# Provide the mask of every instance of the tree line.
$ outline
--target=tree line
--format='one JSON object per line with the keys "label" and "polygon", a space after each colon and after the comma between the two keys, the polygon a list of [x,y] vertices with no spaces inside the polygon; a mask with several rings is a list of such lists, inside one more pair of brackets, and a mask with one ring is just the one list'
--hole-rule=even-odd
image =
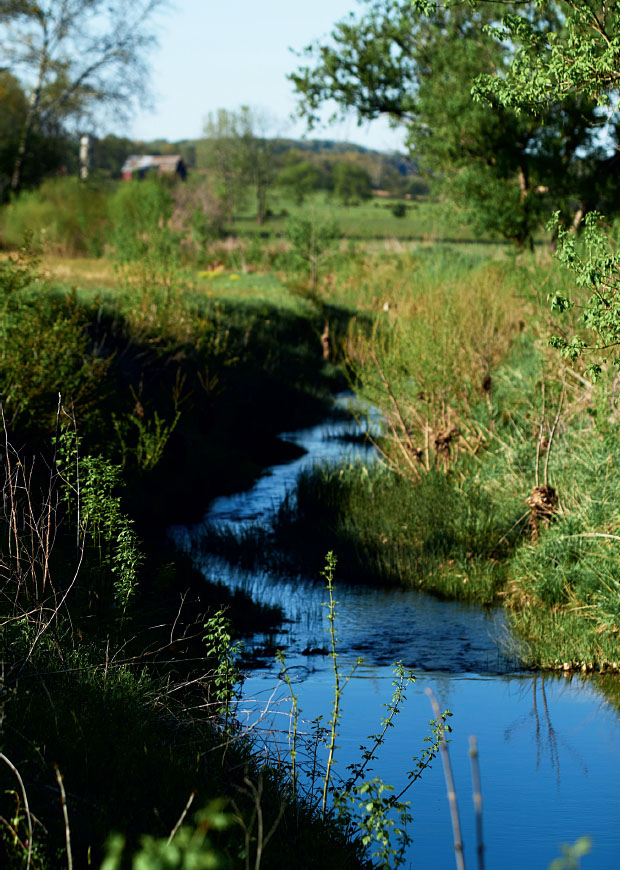
{"label": "tree line", "polygon": [[[581,71],[571,86],[562,87],[563,54],[553,73],[559,83],[554,92],[543,77],[545,58],[561,45],[594,46],[598,37],[609,55],[615,42],[616,5],[570,0],[459,3],[424,0],[368,0],[357,13],[335,24],[330,37],[301,51],[299,67],[289,77],[299,99],[299,112],[312,129],[320,122],[325,102],[334,100],[341,114],[354,112],[361,123],[384,115],[405,128],[411,157],[435,193],[463,207],[475,231],[499,235],[521,248],[529,246],[552,212],[559,215],[558,226],[578,230],[586,214],[597,209],[613,217],[620,209],[618,127],[612,107],[615,81],[610,72],[616,59],[604,56],[596,68],[595,57],[569,67]],[[75,135],[98,111],[112,107],[127,112],[145,93],[146,58],[154,41],[152,24],[163,0],[117,0],[105,4],[100,0],[7,0],[0,7],[0,197],[35,184],[52,172],[77,170]],[[284,150],[268,133],[269,121],[247,106],[234,111],[223,109],[206,117],[203,140],[183,144],[195,165],[208,173],[227,220],[251,191],[259,224],[269,216],[267,191],[277,183],[300,202],[314,189],[332,190],[346,203],[361,201],[374,186],[403,194],[408,176],[386,160],[379,179],[360,153],[336,160],[297,149]],[[100,168],[107,172],[125,156],[130,141],[107,136],[98,142]],[[526,89],[518,78],[525,68],[531,73]]]}

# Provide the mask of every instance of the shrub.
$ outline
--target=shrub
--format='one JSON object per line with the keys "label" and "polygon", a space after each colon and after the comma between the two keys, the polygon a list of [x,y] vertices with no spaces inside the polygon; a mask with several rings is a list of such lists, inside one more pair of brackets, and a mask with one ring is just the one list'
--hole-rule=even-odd
{"label": "shrub", "polygon": [[107,221],[106,208],[107,192],[101,184],[94,182],[82,182],[75,178],[54,178],[46,180],[37,190],[24,193],[3,211],[0,225],[4,245],[15,248],[20,246],[28,232],[33,233],[50,253],[66,256],[84,255],[99,256],[103,253]]}

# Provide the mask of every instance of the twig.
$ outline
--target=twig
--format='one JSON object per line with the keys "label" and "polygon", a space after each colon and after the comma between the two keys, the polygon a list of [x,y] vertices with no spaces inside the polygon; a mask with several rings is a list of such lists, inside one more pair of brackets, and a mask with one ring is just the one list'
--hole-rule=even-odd
{"label": "twig", "polygon": [[65,831],[67,862],[67,870],[73,870],[73,860],[71,846],[71,838],[69,821],[65,789],[64,790],[63,778],[57,765],[54,765],[56,777],[60,791]]}
{"label": "twig", "polygon": [[19,783],[22,793],[28,826],[28,842],[26,864],[26,870],[30,869],[33,844],[33,835],[32,818],[29,807],[27,795],[23,781],[18,770],[12,762],[2,753],[0,753],[0,761],[3,761],[11,770],[15,775]]}
{"label": "twig", "polygon": [[562,390],[560,397],[558,408],[550,434],[547,447],[544,470],[544,485],[547,486],[548,480],[548,475],[547,473],[550,454],[553,440],[561,414],[563,403],[565,395],[566,383],[565,375],[563,375]]}
{"label": "twig", "polygon": [[529,508],[523,515],[519,517],[517,521],[515,521],[508,531],[499,539],[496,546],[499,546],[508,536],[513,529],[527,517],[531,514]]}
{"label": "twig", "polygon": [[473,799],[476,821],[477,858],[478,870],[484,870],[484,847],[482,817],[482,797],[478,749],[476,737],[472,735],[470,738],[470,752],[472,772]]}
{"label": "twig", "polygon": [[[455,860],[457,870],[465,870],[465,864],[462,838],[457,798],[447,744],[443,736],[440,747],[450,811],[454,840]],[[441,714],[437,699],[431,688],[427,687],[425,691],[430,700],[436,720],[440,720]]]}
{"label": "twig", "polygon": [[536,489],[539,487],[539,474],[540,452],[545,420],[545,384],[543,379],[542,388],[542,411],[536,450],[535,482]]}
{"label": "twig", "polygon": [[186,817],[196,795],[196,791],[192,791],[184,808],[179,818],[173,828],[168,838],[167,845],[171,843]]}

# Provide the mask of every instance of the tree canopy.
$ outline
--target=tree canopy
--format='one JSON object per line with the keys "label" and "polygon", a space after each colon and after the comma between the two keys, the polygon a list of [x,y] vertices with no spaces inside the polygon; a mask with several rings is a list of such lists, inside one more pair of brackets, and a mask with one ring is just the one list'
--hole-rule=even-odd
{"label": "tree canopy", "polygon": [[[387,114],[395,124],[404,124],[408,132],[408,144],[420,166],[446,194],[467,208],[475,230],[495,232],[523,247],[551,210],[559,210],[564,223],[577,222],[593,206],[616,210],[620,199],[609,159],[610,142],[616,138],[615,127],[604,144],[598,136],[597,100],[590,91],[566,94],[564,100],[548,100],[534,108],[499,99],[487,82],[514,74],[514,50],[510,39],[498,38],[499,28],[505,31],[515,19],[527,19],[533,39],[536,33],[562,34],[565,22],[557,3],[413,4],[404,0],[381,0],[368,4],[361,18],[353,15],[336,24],[327,42],[310,46],[303,53],[310,61],[290,76],[299,97],[299,110],[312,126],[318,122],[323,104],[335,100],[338,113],[355,112],[360,122]],[[480,101],[472,100],[471,90],[474,79],[480,78]]]}
{"label": "tree canopy", "polygon": [[28,94],[28,105],[23,121],[11,182],[14,190],[20,187],[23,166],[32,134],[52,123],[72,121],[79,123],[92,116],[96,109],[113,107],[116,114],[128,116],[135,104],[144,99],[147,68],[144,58],[155,41],[152,25],[153,14],[163,5],[164,0],[12,0],[3,6],[0,18],[0,64],[8,68],[21,82]]}
{"label": "tree canopy", "polygon": [[205,137],[200,144],[197,155],[198,166],[208,170],[215,182],[217,192],[222,202],[228,220],[232,219],[234,209],[242,203],[248,188],[252,187],[255,193],[257,221],[261,225],[267,216],[267,193],[274,180],[274,165],[272,144],[265,134],[267,122],[260,113],[247,106],[242,106],[238,111],[221,109],[208,115],[204,124]]}
{"label": "tree canopy", "polygon": [[[551,103],[562,104],[583,96],[598,105],[600,127],[616,140],[618,88],[620,81],[620,11],[617,4],[584,0],[563,0],[562,7],[565,15],[561,33],[537,29],[527,17],[507,14],[493,31],[495,37],[511,43],[514,47],[514,56],[503,76],[488,74],[478,77],[473,90],[476,100],[542,115]],[[593,210],[586,216],[584,238],[579,243],[574,235],[560,228],[559,258],[569,269],[580,291],[554,295],[551,301],[553,307],[562,312],[579,305],[582,322],[589,332],[590,340],[576,335],[554,335],[551,342],[572,360],[584,355],[589,361],[588,371],[596,378],[608,362],[620,367],[620,254],[613,234],[607,234],[603,216]],[[609,168],[618,170],[618,146],[607,162]]]}

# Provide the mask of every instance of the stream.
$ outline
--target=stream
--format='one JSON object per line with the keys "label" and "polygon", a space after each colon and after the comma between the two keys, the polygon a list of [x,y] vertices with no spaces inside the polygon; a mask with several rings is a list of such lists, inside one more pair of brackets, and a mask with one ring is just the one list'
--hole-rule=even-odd
{"label": "stream", "polygon": [[[511,654],[510,635],[500,610],[486,611],[477,606],[439,600],[412,589],[353,587],[338,584],[336,575],[337,623],[339,665],[346,675],[362,657],[344,691],[335,774],[346,778],[348,765],[360,758],[359,747],[378,731],[393,691],[393,664],[401,660],[417,677],[368,777],[377,775],[400,791],[423,748],[432,714],[425,688],[431,687],[443,708],[451,711],[450,751],[459,803],[467,866],[476,867],[476,841],[469,752],[469,735],[478,739],[482,783],[485,862],[487,870],[545,869],[561,852],[561,846],[587,834],[592,840],[592,853],[581,862],[584,870],[617,870],[620,864],[620,725],[618,713],[607,701],[594,680],[574,675],[543,675],[524,671]],[[275,577],[264,571],[245,571],[207,552],[208,529],[223,524],[239,530],[254,524],[266,525],[302,470],[321,462],[376,461],[371,450],[350,440],[360,429],[340,415],[312,428],[281,435],[306,451],[300,458],[271,468],[249,491],[214,500],[202,522],[190,528],[175,527],[169,531],[179,546],[187,551],[208,580],[248,591],[256,601],[281,606],[286,619],[276,637],[254,637],[258,663],[246,676],[238,714],[267,753],[288,749],[291,703],[289,691],[280,678],[281,666],[261,652],[267,646],[283,649],[300,708],[299,730],[309,733],[315,718],[330,719],[334,680],[331,658],[321,652],[328,646],[324,585],[295,577]],[[408,830],[413,839],[405,864],[418,870],[454,868],[454,849],[441,761],[437,759],[408,792],[413,820]]]}

